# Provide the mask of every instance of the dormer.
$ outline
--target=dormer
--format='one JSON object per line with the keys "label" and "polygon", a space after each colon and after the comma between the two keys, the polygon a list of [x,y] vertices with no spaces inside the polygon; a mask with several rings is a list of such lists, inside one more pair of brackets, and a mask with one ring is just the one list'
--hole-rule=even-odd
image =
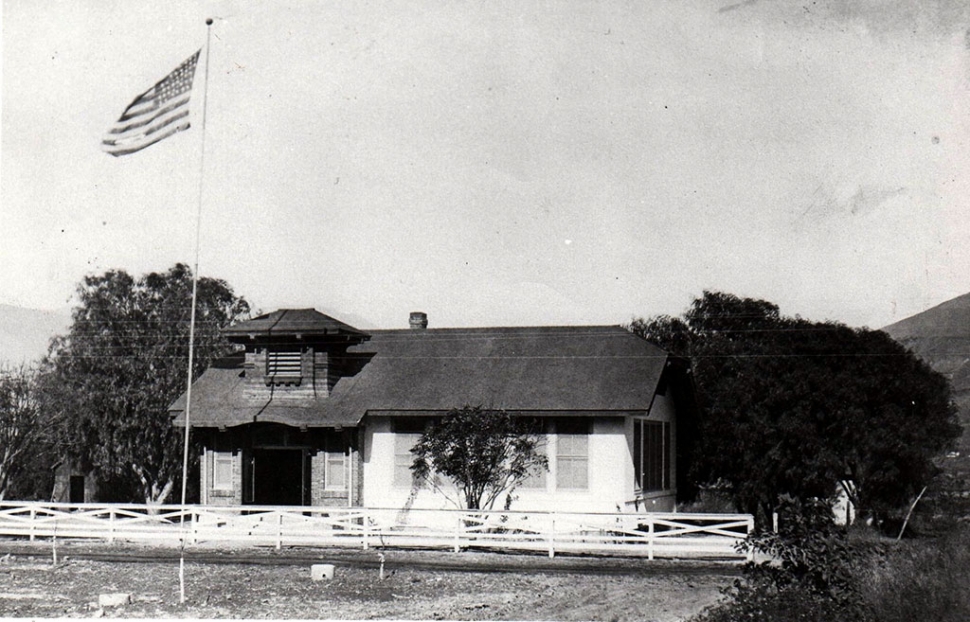
{"label": "dormer", "polygon": [[362,343],[370,338],[366,333],[313,309],[282,309],[234,325],[222,331],[229,341],[245,347],[245,369],[247,392],[254,398],[268,391],[275,397],[310,398],[327,396],[343,372],[343,361],[348,347]]}

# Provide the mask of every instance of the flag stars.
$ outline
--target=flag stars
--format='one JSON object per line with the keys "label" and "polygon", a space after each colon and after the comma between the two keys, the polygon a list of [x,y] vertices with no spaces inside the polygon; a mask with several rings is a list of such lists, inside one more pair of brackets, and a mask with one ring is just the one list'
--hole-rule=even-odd
{"label": "flag stars", "polygon": [[176,133],[190,128],[188,106],[192,84],[200,50],[190,57],[171,73],[135,99],[125,110],[121,117],[108,132],[102,143],[106,151],[112,155],[118,156],[133,153]]}

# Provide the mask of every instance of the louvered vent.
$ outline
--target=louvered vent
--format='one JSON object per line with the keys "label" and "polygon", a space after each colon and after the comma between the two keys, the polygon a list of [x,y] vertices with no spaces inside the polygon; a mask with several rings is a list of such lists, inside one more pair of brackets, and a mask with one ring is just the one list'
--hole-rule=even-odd
{"label": "louvered vent", "polygon": [[300,350],[269,350],[267,353],[267,378],[272,382],[281,384],[284,383],[299,383],[302,377],[302,359]]}

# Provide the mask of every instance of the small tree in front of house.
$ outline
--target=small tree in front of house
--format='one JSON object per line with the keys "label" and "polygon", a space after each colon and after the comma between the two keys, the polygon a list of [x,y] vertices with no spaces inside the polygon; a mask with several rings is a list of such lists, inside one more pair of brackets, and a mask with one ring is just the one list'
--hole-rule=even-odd
{"label": "small tree in front of house", "polygon": [[460,497],[455,503],[467,509],[478,510],[491,510],[498,499],[505,497],[505,510],[510,505],[514,491],[529,475],[548,469],[548,459],[540,452],[541,440],[537,423],[533,420],[514,418],[504,411],[475,406],[465,406],[449,412],[445,417],[430,424],[411,451],[414,457],[411,469],[416,481],[426,483],[441,492],[441,478],[446,478],[453,483]]}

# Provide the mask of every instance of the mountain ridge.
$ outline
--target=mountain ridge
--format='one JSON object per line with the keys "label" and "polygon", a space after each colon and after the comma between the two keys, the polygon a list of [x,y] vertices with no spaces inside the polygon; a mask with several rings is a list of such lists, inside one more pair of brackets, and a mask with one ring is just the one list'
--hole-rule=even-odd
{"label": "mountain ridge", "polygon": [[69,310],[57,311],[34,309],[4,304],[0,304],[0,365],[13,366],[38,362],[45,355],[51,338],[56,335],[66,333],[70,325],[71,318]]}
{"label": "mountain ridge", "polygon": [[953,400],[958,410],[958,420],[963,427],[963,433],[956,441],[954,449],[938,462],[942,470],[941,475],[931,484],[927,502],[932,513],[957,518],[970,518],[970,293],[951,299],[922,312],[889,325],[882,329],[898,342],[906,347],[935,370],[947,377],[951,385]]}
{"label": "mountain ridge", "polygon": [[908,348],[949,379],[955,394],[970,391],[970,292],[944,302],[929,309],[889,325],[882,329],[897,341]]}

